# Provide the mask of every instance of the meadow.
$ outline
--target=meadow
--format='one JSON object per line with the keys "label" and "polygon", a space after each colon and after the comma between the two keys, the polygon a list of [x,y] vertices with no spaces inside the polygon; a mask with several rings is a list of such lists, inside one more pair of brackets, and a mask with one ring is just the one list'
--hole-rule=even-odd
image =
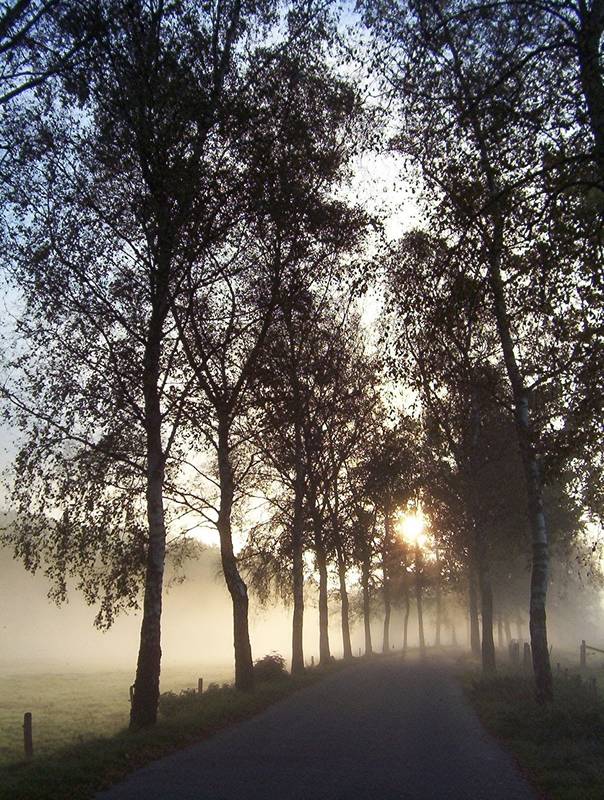
{"label": "meadow", "polygon": [[[133,681],[133,672],[128,670],[74,672],[64,673],[48,671],[7,671],[0,672],[0,765],[6,765],[23,759],[23,714],[28,711],[33,713],[33,736],[35,757],[43,757],[69,746],[101,737],[110,736],[127,726],[129,711],[129,687]],[[161,691],[179,692],[183,689],[196,687],[198,677],[203,677],[205,688],[212,682],[223,683],[233,681],[233,667],[212,665],[212,667],[167,667],[162,674]]]}
{"label": "meadow", "polygon": [[[240,692],[231,685],[217,687],[221,677],[226,677],[226,670],[207,670],[208,690],[201,695],[190,692],[179,694],[179,689],[192,689],[189,671],[167,669],[162,684],[163,691],[174,693],[161,701],[158,724],[152,728],[127,731],[128,707],[124,697],[124,672],[49,675],[46,691],[40,693],[41,674],[21,677],[5,675],[4,692],[14,689],[12,697],[3,696],[3,720],[7,719],[12,732],[16,726],[17,735],[9,734],[3,741],[5,762],[0,763],[0,800],[89,800],[100,789],[117,782],[130,772],[150,761],[212,735],[225,727],[253,716],[291,693],[320,679],[323,675],[343,666],[341,661],[324,668],[309,669],[305,675],[293,677],[284,672],[261,679],[259,674],[255,692]],[[37,688],[38,704],[29,703],[34,715],[34,758],[26,762],[20,754],[22,701],[26,698],[30,699]]]}

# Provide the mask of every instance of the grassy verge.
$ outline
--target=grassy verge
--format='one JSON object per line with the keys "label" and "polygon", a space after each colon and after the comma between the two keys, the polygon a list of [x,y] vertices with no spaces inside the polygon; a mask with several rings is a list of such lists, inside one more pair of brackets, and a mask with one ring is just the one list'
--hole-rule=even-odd
{"label": "grassy verge", "polygon": [[602,800],[604,796],[604,703],[601,695],[596,696],[585,684],[580,684],[577,676],[562,677],[555,679],[555,702],[548,707],[540,707],[535,703],[533,681],[523,675],[511,674],[487,680],[467,678],[466,690],[484,724],[516,758],[520,766],[544,796],[553,800]]}
{"label": "grassy verge", "polygon": [[313,683],[341,665],[337,663],[325,669],[313,669],[299,677],[288,676],[259,684],[253,693],[242,693],[229,686],[200,695],[188,694],[169,698],[156,726],[152,729],[135,732],[124,730],[112,736],[101,737],[58,750],[52,754],[34,758],[30,763],[22,762],[0,766],[0,800],[84,800],[93,796],[95,792],[117,781],[128,773],[150,761],[205,738],[234,723],[250,717],[297,690]]}

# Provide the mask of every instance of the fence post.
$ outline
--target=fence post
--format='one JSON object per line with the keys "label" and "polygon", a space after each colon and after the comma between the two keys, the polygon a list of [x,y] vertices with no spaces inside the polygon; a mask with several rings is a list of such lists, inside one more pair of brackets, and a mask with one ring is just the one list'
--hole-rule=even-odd
{"label": "fence post", "polygon": [[33,744],[32,721],[32,713],[27,711],[24,715],[24,722],[23,726],[24,736],[24,745],[25,757],[30,760],[33,756]]}
{"label": "fence post", "polygon": [[582,640],[580,648],[580,666],[582,669],[586,667],[586,641]]}
{"label": "fence post", "polygon": [[203,678],[198,678],[198,694],[202,694],[203,692]]}

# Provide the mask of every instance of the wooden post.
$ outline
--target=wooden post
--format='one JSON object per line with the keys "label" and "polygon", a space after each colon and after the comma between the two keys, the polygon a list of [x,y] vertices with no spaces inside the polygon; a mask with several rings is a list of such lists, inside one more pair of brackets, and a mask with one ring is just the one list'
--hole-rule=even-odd
{"label": "wooden post", "polygon": [[200,696],[203,692],[203,678],[198,678],[198,694],[200,694]]}
{"label": "wooden post", "polygon": [[33,756],[33,744],[32,721],[32,713],[27,711],[24,715],[24,722],[23,726],[24,736],[24,750],[26,759],[31,759]]}
{"label": "wooden post", "polygon": [[582,640],[580,648],[580,666],[583,670],[586,666],[586,641]]}
{"label": "wooden post", "polygon": [[311,667],[314,667],[314,656],[311,656]]}
{"label": "wooden post", "polygon": [[130,703],[132,704],[134,697],[134,690],[135,686],[134,684],[129,687],[129,695]]}

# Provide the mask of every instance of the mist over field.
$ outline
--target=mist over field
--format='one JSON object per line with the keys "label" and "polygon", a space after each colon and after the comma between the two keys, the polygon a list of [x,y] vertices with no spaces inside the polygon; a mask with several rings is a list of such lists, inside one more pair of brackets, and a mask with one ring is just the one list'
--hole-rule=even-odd
{"label": "mist over field", "polygon": [[[68,602],[59,607],[47,598],[49,583],[41,571],[34,576],[26,572],[21,564],[13,559],[5,547],[0,554],[2,580],[0,584],[0,626],[2,645],[0,652],[0,670],[7,671],[18,667],[33,670],[53,669],[59,671],[123,669],[132,671],[136,658],[141,613],[121,614],[107,632],[94,628],[95,609],[86,605],[75,590],[69,591]],[[232,613],[229,595],[219,570],[219,555],[216,549],[210,548],[203,551],[199,559],[187,564],[185,581],[170,584],[165,592],[163,621],[163,664],[167,667],[190,666],[196,681],[199,666],[211,665],[233,673],[232,630]],[[287,653],[289,645],[289,614],[283,607],[264,609],[257,607],[251,614],[251,624],[258,654],[263,655],[272,649]]]}
{"label": "mist over field", "polygon": [[[0,676],[20,671],[30,672],[133,671],[138,644],[140,613],[120,614],[108,631],[101,631],[94,627],[95,607],[88,606],[73,587],[68,593],[68,602],[58,606],[48,598],[49,582],[42,570],[32,576],[5,546],[0,553]],[[232,680],[234,675],[231,601],[221,572],[219,550],[213,547],[204,547],[197,558],[187,560],[181,568],[168,568],[169,582],[165,592],[162,625],[162,664],[166,670],[191,671],[191,684],[204,673],[208,679]],[[604,615],[602,595],[575,581],[565,582],[561,566],[554,564],[554,579],[549,596],[549,619],[550,641],[555,651],[577,652],[581,638],[599,642]],[[274,599],[264,606],[252,594],[250,625],[253,654],[256,659],[276,650],[289,661],[291,654],[291,608]],[[463,596],[452,594],[445,599],[445,623],[442,637],[443,645],[467,646],[468,640],[468,622]],[[318,663],[319,637],[316,586],[307,591],[307,610],[304,629],[304,647],[307,664],[313,658]],[[358,588],[353,586],[352,644],[354,655],[364,650],[363,633]],[[339,658],[342,653],[339,612],[334,580],[332,575],[334,597],[330,609],[330,634],[333,654]],[[377,590],[372,600],[372,639],[376,650],[381,650],[383,629],[382,598]],[[390,625],[391,646],[398,650],[402,645],[403,610],[396,601]],[[511,619],[511,633],[514,638],[529,639],[526,615]],[[434,641],[434,603],[427,597],[425,625],[428,645]],[[409,645],[418,644],[416,610],[412,607],[409,625]],[[527,568],[525,591],[529,591],[529,573]]]}
{"label": "mist over field", "polygon": [[[95,608],[86,605],[75,589],[68,592],[68,602],[58,606],[47,598],[49,583],[42,571],[32,576],[4,547],[0,552],[0,673],[24,668],[29,671],[132,670],[136,658],[141,613],[120,614],[108,631],[100,631],[94,627]],[[162,626],[163,667],[190,667],[195,681],[200,667],[206,666],[233,674],[232,611],[230,598],[221,573],[218,549],[209,547],[203,550],[199,558],[188,562],[169,585],[165,593]],[[252,601],[250,624],[254,655],[260,657],[274,650],[288,658],[291,647],[291,611],[278,602],[271,602],[267,607]],[[305,649],[309,663],[312,656],[318,660],[318,629],[312,618],[317,609],[309,605],[305,636]],[[338,654],[337,635],[338,619],[332,615],[334,653]],[[361,644],[360,632],[356,631],[355,643]],[[379,623],[376,619],[375,632],[377,637]]]}

